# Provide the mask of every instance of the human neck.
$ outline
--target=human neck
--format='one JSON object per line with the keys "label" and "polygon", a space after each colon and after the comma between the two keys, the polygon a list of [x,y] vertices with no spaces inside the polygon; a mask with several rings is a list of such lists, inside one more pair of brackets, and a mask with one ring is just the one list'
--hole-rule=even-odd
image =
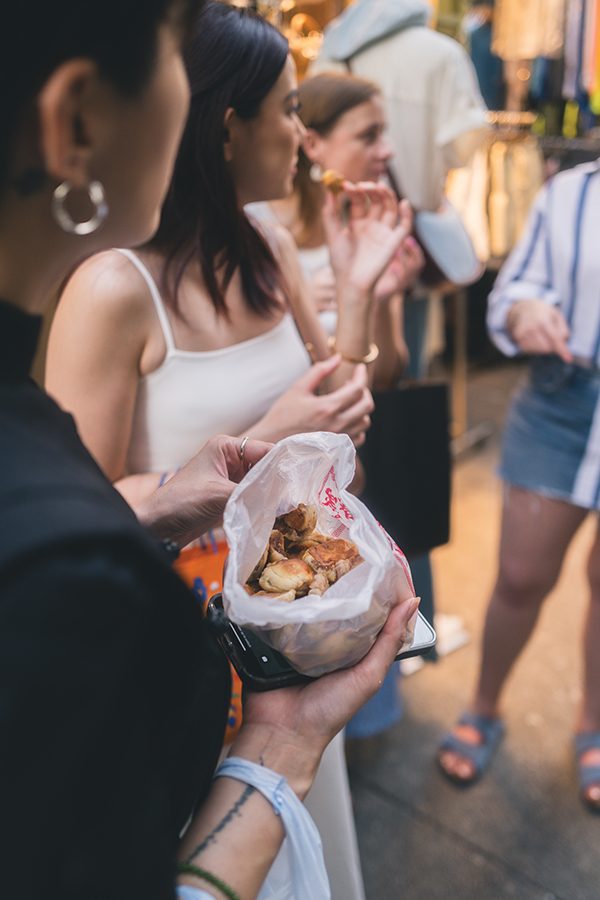
{"label": "human neck", "polygon": [[89,251],[80,246],[70,237],[62,234],[52,220],[49,211],[45,216],[36,201],[26,200],[6,204],[0,211],[0,296],[25,312],[33,314],[42,314],[66,275]]}
{"label": "human neck", "polygon": [[326,240],[323,223],[321,215],[308,229],[300,217],[300,206],[298,194],[294,192],[291,196],[280,200],[273,201],[269,204],[280,223],[290,231],[299,249],[307,249],[321,246]]}

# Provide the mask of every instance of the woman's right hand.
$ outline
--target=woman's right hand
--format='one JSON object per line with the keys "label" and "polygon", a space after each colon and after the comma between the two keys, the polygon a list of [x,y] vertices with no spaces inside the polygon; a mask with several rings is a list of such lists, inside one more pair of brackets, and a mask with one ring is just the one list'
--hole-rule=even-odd
{"label": "woman's right hand", "polygon": [[569,328],[561,311],[540,299],[527,299],[516,302],[510,309],[507,319],[507,328],[512,338],[524,354],[556,354],[566,363],[572,362],[572,355],[567,344],[570,333]]}
{"label": "woman's right hand", "polygon": [[245,698],[244,711],[244,724],[230,754],[259,761],[288,778],[292,787],[302,797],[310,786],[325,747],[347,722],[378,690],[404,641],[418,608],[418,598],[404,598],[398,585],[395,605],[370,652],[355,666],[329,674],[305,685],[263,693],[248,693]]}
{"label": "woman's right hand", "polygon": [[350,288],[369,293],[390,264],[403,241],[411,232],[413,219],[410,204],[405,200],[399,201],[386,185],[365,182],[356,184],[345,182],[344,193],[337,198],[328,193],[323,209],[323,219],[329,247],[331,263],[339,289],[345,294]]}
{"label": "woman's right hand", "polygon": [[293,434],[322,431],[348,434],[357,447],[365,441],[365,434],[370,425],[370,414],[374,407],[373,399],[367,385],[366,366],[357,366],[352,377],[341,387],[327,394],[319,394],[319,388],[341,363],[341,356],[335,355],[321,362],[316,363],[275,402],[269,411],[249,433],[263,440],[276,441]]}

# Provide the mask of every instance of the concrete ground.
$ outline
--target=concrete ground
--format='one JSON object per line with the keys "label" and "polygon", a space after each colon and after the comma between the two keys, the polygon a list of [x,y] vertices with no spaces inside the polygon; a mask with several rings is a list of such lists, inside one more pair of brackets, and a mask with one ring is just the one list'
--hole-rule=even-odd
{"label": "concrete ground", "polygon": [[451,544],[434,552],[434,571],[438,609],[462,616],[473,638],[467,646],[401,680],[406,709],[403,721],[381,738],[351,744],[349,754],[358,832],[368,900],[502,900],[600,900],[600,818],[585,811],[577,797],[572,751],[572,725],[579,696],[580,638],[587,595],[584,576],[586,555],[595,531],[592,517],[585,522],[569,552],[559,584],[550,597],[532,641],[511,676],[504,701],[507,735],[489,772],[480,784],[466,790],[451,786],[437,770],[434,757],[441,736],[463,710],[474,681],[483,616],[495,572],[501,491],[494,474],[498,456],[498,435],[507,400],[520,374],[519,368],[504,367],[472,376],[469,396],[471,421],[493,420],[497,431],[483,448],[461,459],[456,465],[453,486],[453,519]]}

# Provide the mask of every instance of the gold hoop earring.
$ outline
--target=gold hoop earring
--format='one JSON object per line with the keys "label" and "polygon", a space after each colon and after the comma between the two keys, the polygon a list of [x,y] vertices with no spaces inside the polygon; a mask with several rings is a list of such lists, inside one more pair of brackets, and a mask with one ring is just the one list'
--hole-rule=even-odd
{"label": "gold hoop earring", "polygon": [[65,207],[65,202],[74,187],[67,181],[63,181],[55,190],[53,194],[51,209],[53,217],[57,223],[66,233],[75,234],[81,236],[90,234],[96,231],[107,217],[109,209],[105,197],[104,189],[100,181],[91,181],[87,188],[88,197],[94,208],[94,213],[88,220],[81,222],[75,222]]}

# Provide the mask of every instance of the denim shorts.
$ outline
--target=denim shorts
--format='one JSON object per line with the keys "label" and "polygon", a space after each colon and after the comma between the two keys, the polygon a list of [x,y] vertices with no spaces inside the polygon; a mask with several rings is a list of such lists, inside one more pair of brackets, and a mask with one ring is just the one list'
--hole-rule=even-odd
{"label": "denim shorts", "polygon": [[600,369],[589,370],[575,365],[567,365],[554,356],[541,356],[532,361],[528,382],[519,389],[510,407],[504,434],[500,468],[500,475],[505,482],[553,499],[563,500],[588,509],[600,509]]}

